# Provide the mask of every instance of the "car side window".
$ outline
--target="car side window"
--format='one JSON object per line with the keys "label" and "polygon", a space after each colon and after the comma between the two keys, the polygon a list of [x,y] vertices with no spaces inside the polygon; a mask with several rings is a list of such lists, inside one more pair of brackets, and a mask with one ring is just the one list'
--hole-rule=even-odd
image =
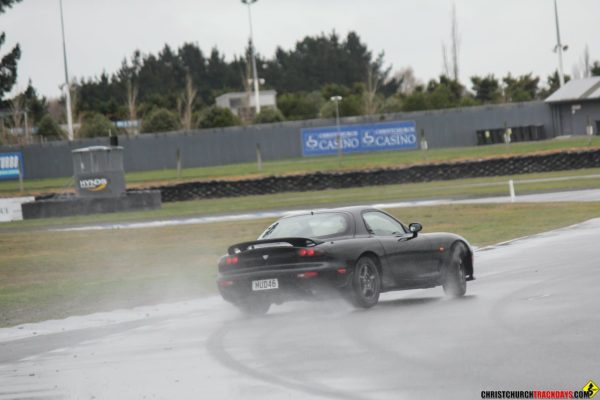
{"label": "car side window", "polygon": [[407,232],[402,225],[398,222],[389,216],[381,212],[371,211],[363,214],[363,218],[366,225],[368,229],[370,229],[372,233],[378,236],[388,236],[405,234]]}

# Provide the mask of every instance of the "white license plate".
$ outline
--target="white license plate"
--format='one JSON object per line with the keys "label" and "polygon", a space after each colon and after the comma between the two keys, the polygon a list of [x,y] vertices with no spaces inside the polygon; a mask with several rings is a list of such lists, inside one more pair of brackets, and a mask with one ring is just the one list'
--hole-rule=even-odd
{"label": "white license plate", "polygon": [[263,280],[256,280],[252,281],[252,290],[255,291],[278,289],[278,279],[265,279]]}

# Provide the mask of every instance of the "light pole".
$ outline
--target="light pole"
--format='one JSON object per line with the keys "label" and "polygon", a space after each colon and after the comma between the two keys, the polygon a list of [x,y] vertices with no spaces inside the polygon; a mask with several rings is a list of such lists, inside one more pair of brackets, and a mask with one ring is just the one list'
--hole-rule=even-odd
{"label": "light pole", "polygon": [[339,109],[339,103],[342,99],[342,96],[336,95],[338,96],[333,96],[329,99],[335,103],[336,111],[336,121],[337,137],[338,157],[338,161],[341,166],[342,152],[342,140],[340,128]]}
{"label": "light pole", "polygon": [[253,33],[251,11],[251,5],[255,3],[258,0],[242,0],[240,1],[248,6],[248,12],[250,31],[250,48],[252,61],[253,77],[254,90],[255,102],[255,112],[257,116],[260,112],[260,106],[259,85],[254,48]]}
{"label": "light pole", "polygon": [[65,38],[63,13],[62,0],[59,0],[60,7],[61,27],[62,35],[63,55],[64,63],[65,79],[65,83],[64,87],[66,88],[66,112],[67,116],[68,136],[68,140],[72,141],[74,137],[73,132],[73,123],[71,106],[70,87],[68,71]]}
{"label": "light pole", "polygon": [[557,7],[557,0],[554,0],[555,22],[556,27],[557,43],[554,50],[558,53],[558,58],[559,66],[558,64],[559,72],[559,78],[560,88],[565,84],[564,80],[563,57],[563,49],[565,52],[568,48],[568,46],[561,43],[560,31],[559,26],[559,21]]}

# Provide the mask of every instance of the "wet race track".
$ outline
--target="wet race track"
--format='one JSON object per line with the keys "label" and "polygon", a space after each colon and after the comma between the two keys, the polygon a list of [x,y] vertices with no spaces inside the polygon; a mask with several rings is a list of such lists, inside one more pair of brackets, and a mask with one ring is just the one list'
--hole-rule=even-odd
{"label": "wet race track", "polygon": [[476,281],[470,282],[465,299],[446,300],[441,288],[384,294],[379,305],[369,311],[354,310],[341,301],[294,303],[273,307],[271,313],[261,318],[246,318],[218,298],[145,308],[135,313],[109,313],[0,330],[0,399],[47,399],[52,398],[97,399],[295,399],[318,398],[349,399],[415,399],[422,398],[477,399],[483,390],[579,390],[589,379],[600,380],[600,219],[476,252]]}

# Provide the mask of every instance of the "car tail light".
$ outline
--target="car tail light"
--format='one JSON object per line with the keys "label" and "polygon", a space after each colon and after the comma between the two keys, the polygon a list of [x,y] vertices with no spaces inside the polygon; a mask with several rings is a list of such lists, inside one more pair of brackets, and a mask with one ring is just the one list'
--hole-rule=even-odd
{"label": "car tail light", "polygon": [[318,272],[314,271],[310,271],[306,272],[297,274],[297,277],[300,278],[313,278],[317,276],[318,276]]}
{"label": "car tail light", "polygon": [[227,257],[226,260],[226,264],[230,265],[233,264],[237,264],[239,262],[239,258],[237,256],[233,256],[231,257]]}
{"label": "car tail light", "polygon": [[311,248],[302,248],[298,250],[298,255],[301,257],[311,257],[313,256],[322,254],[323,253],[319,251]]}
{"label": "car tail light", "polygon": [[234,282],[230,280],[221,280],[217,283],[222,287],[228,287],[232,285],[233,285]]}
{"label": "car tail light", "polygon": [[338,274],[342,275],[347,273],[347,269],[343,267],[341,267],[336,270]]}

